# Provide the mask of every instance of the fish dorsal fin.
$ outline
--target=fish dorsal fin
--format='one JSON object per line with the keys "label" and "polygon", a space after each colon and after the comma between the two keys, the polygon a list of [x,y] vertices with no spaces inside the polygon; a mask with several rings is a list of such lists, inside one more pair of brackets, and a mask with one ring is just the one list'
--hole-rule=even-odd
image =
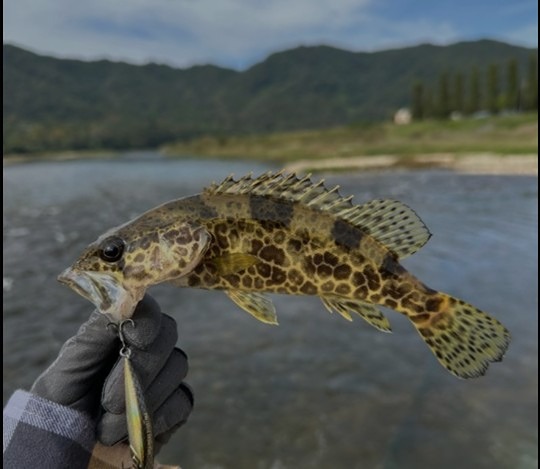
{"label": "fish dorsal fin", "polygon": [[247,292],[239,290],[228,290],[225,292],[229,297],[230,299],[247,312],[262,322],[269,324],[276,325],[278,324],[275,308],[271,300],[266,296],[257,292]]}
{"label": "fish dorsal fin", "polygon": [[351,201],[352,197],[343,198],[338,194],[339,185],[329,190],[324,187],[324,180],[314,183],[310,180],[311,174],[299,179],[295,174],[285,174],[281,172],[267,172],[254,179],[250,174],[236,180],[231,175],[219,184],[214,184],[204,190],[206,195],[233,194],[246,194],[271,197],[288,201],[302,203],[307,206],[322,211],[329,211],[335,214],[353,207]]}
{"label": "fish dorsal fin", "polygon": [[352,321],[351,313],[359,314],[364,320],[377,329],[384,332],[391,332],[391,328],[388,320],[378,309],[375,305],[367,303],[362,301],[335,297],[325,298],[321,298],[321,299],[325,307],[331,312],[336,311],[349,321]]}
{"label": "fish dorsal fin", "polygon": [[267,172],[256,178],[249,174],[235,181],[231,175],[219,184],[214,184],[204,190],[206,195],[235,194],[246,194],[271,197],[292,202],[300,203],[314,210],[328,212],[360,229],[376,239],[399,257],[403,258],[414,253],[426,243],[430,236],[428,229],[414,211],[399,201],[391,200],[373,200],[359,206],[354,206],[351,202],[353,196],[343,197],[338,193],[339,185],[327,190],[323,184],[324,180],[314,183],[310,180],[311,174],[299,179],[295,174],[285,174],[281,172]]}
{"label": "fish dorsal fin", "polygon": [[344,215],[343,219],[360,228],[391,250],[401,259],[414,253],[428,241],[431,235],[428,229],[416,213],[410,208],[401,202],[393,200],[372,200],[362,205],[354,207],[354,209]]}

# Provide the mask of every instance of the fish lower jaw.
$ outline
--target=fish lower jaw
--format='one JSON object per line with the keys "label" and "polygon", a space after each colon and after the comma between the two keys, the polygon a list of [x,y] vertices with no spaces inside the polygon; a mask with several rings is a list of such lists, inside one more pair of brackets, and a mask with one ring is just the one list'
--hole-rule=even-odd
{"label": "fish lower jaw", "polygon": [[58,276],[58,280],[95,305],[99,312],[108,316],[115,322],[119,322],[123,320],[131,317],[137,304],[143,298],[146,288],[139,288],[132,291],[127,289],[115,278],[107,274],[92,272],[79,272],[72,268],[68,268]]}

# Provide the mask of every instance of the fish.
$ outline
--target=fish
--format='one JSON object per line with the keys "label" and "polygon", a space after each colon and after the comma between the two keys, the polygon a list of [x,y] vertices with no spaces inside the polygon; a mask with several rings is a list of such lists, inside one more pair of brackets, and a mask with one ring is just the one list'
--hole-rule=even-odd
{"label": "fish", "polygon": [[118,320],[129,317],[149,286],[164,282],[177,286],[224,291],[235,304],[264,323],[277,324],[277,313],[268,293],[318,296],[329,311],[337,313],[349,321],[358,316],[380,331],[391,332],[390,324],[379,307],[386,307],[406,316],[437,359],[451,374],[464,379],[482,376],[492,362],[501,361],[510,343],[510,333],[499,321],[467,302],[429,287],[404,268],[400,261],[418,251],[432,235],[416,213],[400,201],[389,199],[371,200],[359,205],[352,204],[352,196],[342,197],[337,186],[327,189],[323,180],[312,182],[311,175],[301,176],[271,171],[255,177],[251,174],[235,179],[232,175],[203,189],[201,193],[165,203],[116,228],[109,230],[88,247],[74,263],[58,279],[95,304],[100,311]]}

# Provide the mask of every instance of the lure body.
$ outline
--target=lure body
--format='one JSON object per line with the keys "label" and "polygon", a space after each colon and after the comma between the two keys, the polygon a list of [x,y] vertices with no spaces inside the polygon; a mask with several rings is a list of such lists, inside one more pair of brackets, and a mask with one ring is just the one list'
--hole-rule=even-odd
{"label": "lure body", "polygon": [[153,446],[154,442],[151,419],[146,407],[144,396],[141,386],[129,358],[124,356],[124,371],[126,406],[126,412],[129,442],[133,462],[135,469],[151,469],[154,467],[153,458]]}

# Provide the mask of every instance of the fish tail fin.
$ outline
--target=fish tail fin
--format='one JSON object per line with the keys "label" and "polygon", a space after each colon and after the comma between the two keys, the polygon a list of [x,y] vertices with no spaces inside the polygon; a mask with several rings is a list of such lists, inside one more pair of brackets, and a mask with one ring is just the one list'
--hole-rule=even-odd
{"label": "fish tail fin", "polygon": [[473,306],[463,301],[442,293],[438,293],[426,301],[425,313],[408,314],[411,320],[426,343],[439,361],[446,369],[459,378],[471,378],[483,375],[491,362],[501,361],[510,343],[510,335],[508,331],[500,322]]}

